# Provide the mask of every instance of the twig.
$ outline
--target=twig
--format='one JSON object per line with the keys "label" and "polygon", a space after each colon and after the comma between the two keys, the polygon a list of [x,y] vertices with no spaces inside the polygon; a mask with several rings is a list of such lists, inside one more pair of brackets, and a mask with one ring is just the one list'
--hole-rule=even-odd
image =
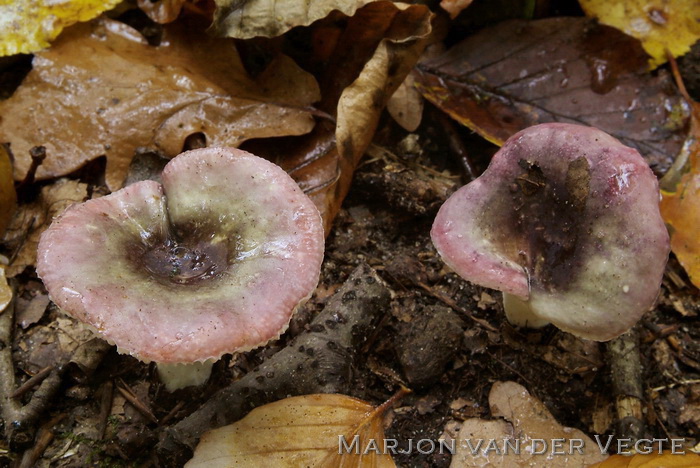
{"label": "twig", "polygon": [[618,438],[630,439],[634,442],[642,437],[644,432],[644,425],[642,412],[644,396],[642,381],[642,371],[637,332],[635,328],[607,343],[607,354],[612,379],[613,393],[616,399],[615,404],[618,418],[616,431]]}
{"label": "twig", "polygon": [[167,425],[168,422],[184,407],[185,403],[182,399],[160,420],[160,425],[163,426]]}
{"label": "twig", "polygon": [[124,398],[138,411],[145,417],[153,423],[158,424],[158,420],[148,407],[135,395],[124,381],[120,379],[120,384],[122,385],[117,386],[117,389]]}
{"label": "twig", "polygon": [[691,379],[687,380],[684,380],[672,383],[667,385],[656,387],[649,389],[653,392],[658,392],[663,390],[670,389],[680,386],[689,385],[700,384],[700,379]]}
{"label": "twig", "polygon": [[468,183],[475,179],[477,175],[465,146],[460,136],[455,128],[454,124],[450,117],[438,110],[433,110],[440,124],[440,128],[445,132],[451,152],[456,156],[464,172]]}
{"label": "twig", "polygon": [[100,409],[98,431],[98,439],[103,441],[105,434],[109,415],[111,410],[113,397],[113,390],[114,386],[113,382],[110,380],[103,385],[100,405]]}
{"label": "twig", "polygon": [[38,461],[41,457],[46,449],[54,438],[53,427],[61,422],[67,415],[65,414],[59,414],[41,427],[36,438],[35,446],[24,452],[19,468],[32,468],[36,466]]}
{"label": "twig", "polygon": [[53,370],[53,366],[47,366],[30,378],[19,387],[11,394],[11,398],[17,398],[21,396],[28,391],[41,383],[44,379],[48,377]]}

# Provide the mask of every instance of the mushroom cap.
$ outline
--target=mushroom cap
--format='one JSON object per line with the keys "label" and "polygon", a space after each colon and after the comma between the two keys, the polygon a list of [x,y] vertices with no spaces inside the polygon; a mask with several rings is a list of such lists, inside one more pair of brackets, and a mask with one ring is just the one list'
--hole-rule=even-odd
{"label": "mushroom cap", "polygon": [[512,136],[494,156],[487,170],[477,179],[455,192],[439,210],[431,232],[433,242],[445,263],[466,280],[513,295],[527,302],[535,315],[577,336],[602,341],[611,339],[629,329],[654,304],[669,252],[669,236],[658,210],[659,196],[657,179],[638,152],[598,129],[570,124],[551,123],[531,127]]}
{"label": "mushroom cap", "polygon": [[234,148],[207,148],[185,152],[168,162],[162,174],[162,185],[152,181],[138,182],[112,194],[70,207],[44,232],[39,242],[37,270],[54,302],[67,313],[93,326],[102,337],[118,346],[120,352],[129,353],[142,360],[166,363],[183,363],[216,359],[225,353],[248,350],[260,346],[284,332],[296,307],[313,293],[318,281],[324,248],[324,233],[320,214],[313,203],[281,168],[263,159]]}

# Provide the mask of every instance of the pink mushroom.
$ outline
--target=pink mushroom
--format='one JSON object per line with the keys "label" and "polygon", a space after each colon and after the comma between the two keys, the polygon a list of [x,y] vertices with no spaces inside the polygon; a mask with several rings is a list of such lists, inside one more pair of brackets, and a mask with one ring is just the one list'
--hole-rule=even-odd
{"label": "pink mushroom", "polygon": [[[234,148],[205,148],[186,152],[169,161],[162,174],[162,185],[152,181],[138,182],[107,196],[69,207],[42,235],[38,249],[37,273],[43,280],[53,301],[65,312],[91,325],[101,337],[117,345],[119,351],[146,361],[155,361],[168,389],[205,382],[213,362],[226,353],[251,350],[283,334],[296,307],[310,296],[318,282],[324,247],[324,234],[320,214],[313,203],[281,168],[261,158]],[[177,373],[186,368],[185,384],[170,383],[168,374]],[[202,374],[196,379],[193,368]]]}
{"label": "pink mushroom", "polygon": [[639,153],[598,129],[576,125],[553,123],[531,127],[512,136],[496,154],[484,174],[452,195],[440,209],[431,232],[433,242],[445,262],[462,277],[477,284],[502,291],[507,318],[515,325],[537,327],[550,323],[580,337],[602,341],[612,339],[629,329],[654,304],[669,252],[669,237],[658,210],[659,196],[657,179]]}

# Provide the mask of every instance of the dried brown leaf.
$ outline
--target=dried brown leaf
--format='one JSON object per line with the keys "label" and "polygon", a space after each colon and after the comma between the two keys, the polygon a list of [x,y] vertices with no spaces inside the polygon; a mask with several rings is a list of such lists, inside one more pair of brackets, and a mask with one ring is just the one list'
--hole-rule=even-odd
{"label": "dried brown leaf", "polygon": [[687,131],[688,111],[666,74],[652,75],[647,72],[647,57],[637,41],[610,27],[596,25],[584,18],[552,18],[536,21],[508,21],[483,30],[460,43],[440,57],[427,61],[419,66],[417,81],[424,96],[461,123],[468,126],[489,140],[500,145],[511,135],[527,127],[543,122],[566,122],[595,126],[611,134],[627,145],[638,149],[657,173],[665,172],[682,146]]}
{"label": "dried brown leaf", "polygon": [[183,6],[188,0],[137,0],[137,5],[149,18],[158,23],[163,24],[169,23],[177,19]]}
{"label": "dried brown leaf", "polygon": [[171,157],[182,151],[185,139],[192,133],[203,132],[208,145],[236,146],[246,139],[308,133],[315,123],[306,107],[319,98],[318,88],[314,78],[283,56],[278,57],[265,71],[254,79],[246,73],[232,41],[209,38],[201,30],[187,24],[170,27],[160,46],[152,47],[134,30],[119,22],[104,19],[88,24],[78,25],[65,32],[50,50],[36,55],[33,69],[13,96],[0,104],[0,141],[10,141],[16,160],[15,179],[23,178],[30,164],[29,149],[37,145],[47,146],[47,157],[36,174],[41,179],[67,174],[102,154],[107,158],[106,181],[111,190],[121,187],[136,147],[156,148]]}
{"label": "dried brown leaf", "polygon": [[37,255],[36,251],[40,235],[49,225],[55,216],[59,215],[70,205],[84,201],[87,197],[87,184],[67,179],[61,179],[53,184],[43,187],[37,200],[30,204],[21,206],[17,214],[10,225],[3,241],[7,246],[17,251],[8,268],[7,275],[12,277],[22,272],[26,267],[35,265]]}
{"label": "dried brown leaf", "polygon": [[[456,448],[450,468],[458,468],[496,466],[506,468],[535,467],[584,467],[603,460],[608,457],[600,453],[598,445],[581,431],[560,425],[554,418],[543,403],[529,394],[525,388],[514,382],[496,382],[489,393],[489,404],[493,416],[505,419],[489,421],[474,418],[465,421],[460,431]],[[583,441],[582,453],[568,449],[569,442],[574,439]],[[562,446],[557,451],[565,453],[553,455],[551,443],[555,439],[563,439]],[[506,441],[515,446],[516,441],[520,441],[520,450],[507,452],[503,448]],[[541,439],[548,444],[548,451],[537,454],[544,448],[541,441],[538,446],[532,446],[535,439]],[[499,450],[488,450],[490,440],[495,441]],[[482,445],[475,447],[481,439]],[[530,447],[535,447],[534,454]],[[467,440],[472,446],[466,445]]]}
{"label": "dried brown leaf", "polygon": [[423,108],[423,98],[414,85],[416,79],[410,73],[389,100],[387,104],[387,110],[397,123],[409,132],[415,131],[421,123]]}
{"label": "dried brown leaf", "polygon": [[[372,439],[379,444],[384,440],[382,419],[386,408],[382,406],[377,408],[361,400],[338,394],[315,394],[288,398],[256,408],[243,419],[234,424],[210,431],[203,436],[195,451],[194,456],[185,466],[189,468],[205,467],[210,468],[235,466],[256,467],[306,467],[323,468],[372,466],[379,468],[390,468],[395,466],[390,455],[383,453],[383,448],[379,445],[377,452],[371,450],[363,453]],[[359,454],[353,450],[349,453],[339,450],[341,435],[349,447],[356,435]]]}
{"label": "dried brown leaf", "polygon": [[2,313],[11,301],[13,296],[13,292],[11,287],[9,285],[5,274],[6,266],[1,264],[0,265],[0,315]]}

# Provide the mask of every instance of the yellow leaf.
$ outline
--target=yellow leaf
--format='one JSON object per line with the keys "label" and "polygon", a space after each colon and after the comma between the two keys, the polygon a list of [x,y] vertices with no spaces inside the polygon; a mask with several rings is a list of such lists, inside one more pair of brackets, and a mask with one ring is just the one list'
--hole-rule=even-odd
{"label": "yellow leaf", "polygon": [[581,5],[587,16],[597,18],[601,23],[614,27],[623,31],[627,34],[640,40],[646,52],[652,57],[650,64],[653,69],[666,62],[666,48],[676,57],[684,55],[700,37],[700,3],[696,0],[678,0],[674,1],[660,0],[580,0]]}
{"label": "yellow leaf", "polygon": [[661,181],[662,197],[660,204],[660,212],[669,229],[671,237],[671,248],[681,264],[688,274],[690,279],[696,286],[700,287],[700,238],[697,234],[697,230],[700,225],[700,104],[692,103],[694,111],[691,120],[691,130],[687,141],[673,166]]}
{"label": "yellow leaf", "polygon": [[17,200],[14,185],[12,164],[8,152],[4,146],[0,144],[0,237],[1,239],[16,210]]}
{"label": "yellow leaf", "polygon": [[655,454],[637,454],[632,456],[614,455],[602,462],[589,466],[589,468],[657,468],[661,467],[668,468],[695,468],[700,466],[700,455],[690,452],[683,454],[679,453],[675,454],[671,453]]}
{"label": "yellow leaf", "polygon": [[63,28],[78,22],[87,21],[112,8],[121,0],[74,0],[49,2],[44,0],[0,0],[0,56],[11,55],[22,53],[32,53],[48,47],[50,41],[56,38]]}
{"label": "yellow leaf", "polygon": [[[288,398],[255,409],[244,418],[234,424],[210,431],[203,436],[194,453],[194,458],[186,464],[186,468],[204,467],[209,468],[243,466],[248,468],[261,467],[310,467],[323,468],[372,466],[378,468],[396,467],[391,456],[384,453],[384,447],[378,445],[378,453],[371,449],[362,454],[372,438],[380,445],[384,439],[382,416],[388,405],[375,407],[361,400],[338,394],[317,394]],[[340,450],[342,437],[350,447],[357,435],[359,453]]]}

